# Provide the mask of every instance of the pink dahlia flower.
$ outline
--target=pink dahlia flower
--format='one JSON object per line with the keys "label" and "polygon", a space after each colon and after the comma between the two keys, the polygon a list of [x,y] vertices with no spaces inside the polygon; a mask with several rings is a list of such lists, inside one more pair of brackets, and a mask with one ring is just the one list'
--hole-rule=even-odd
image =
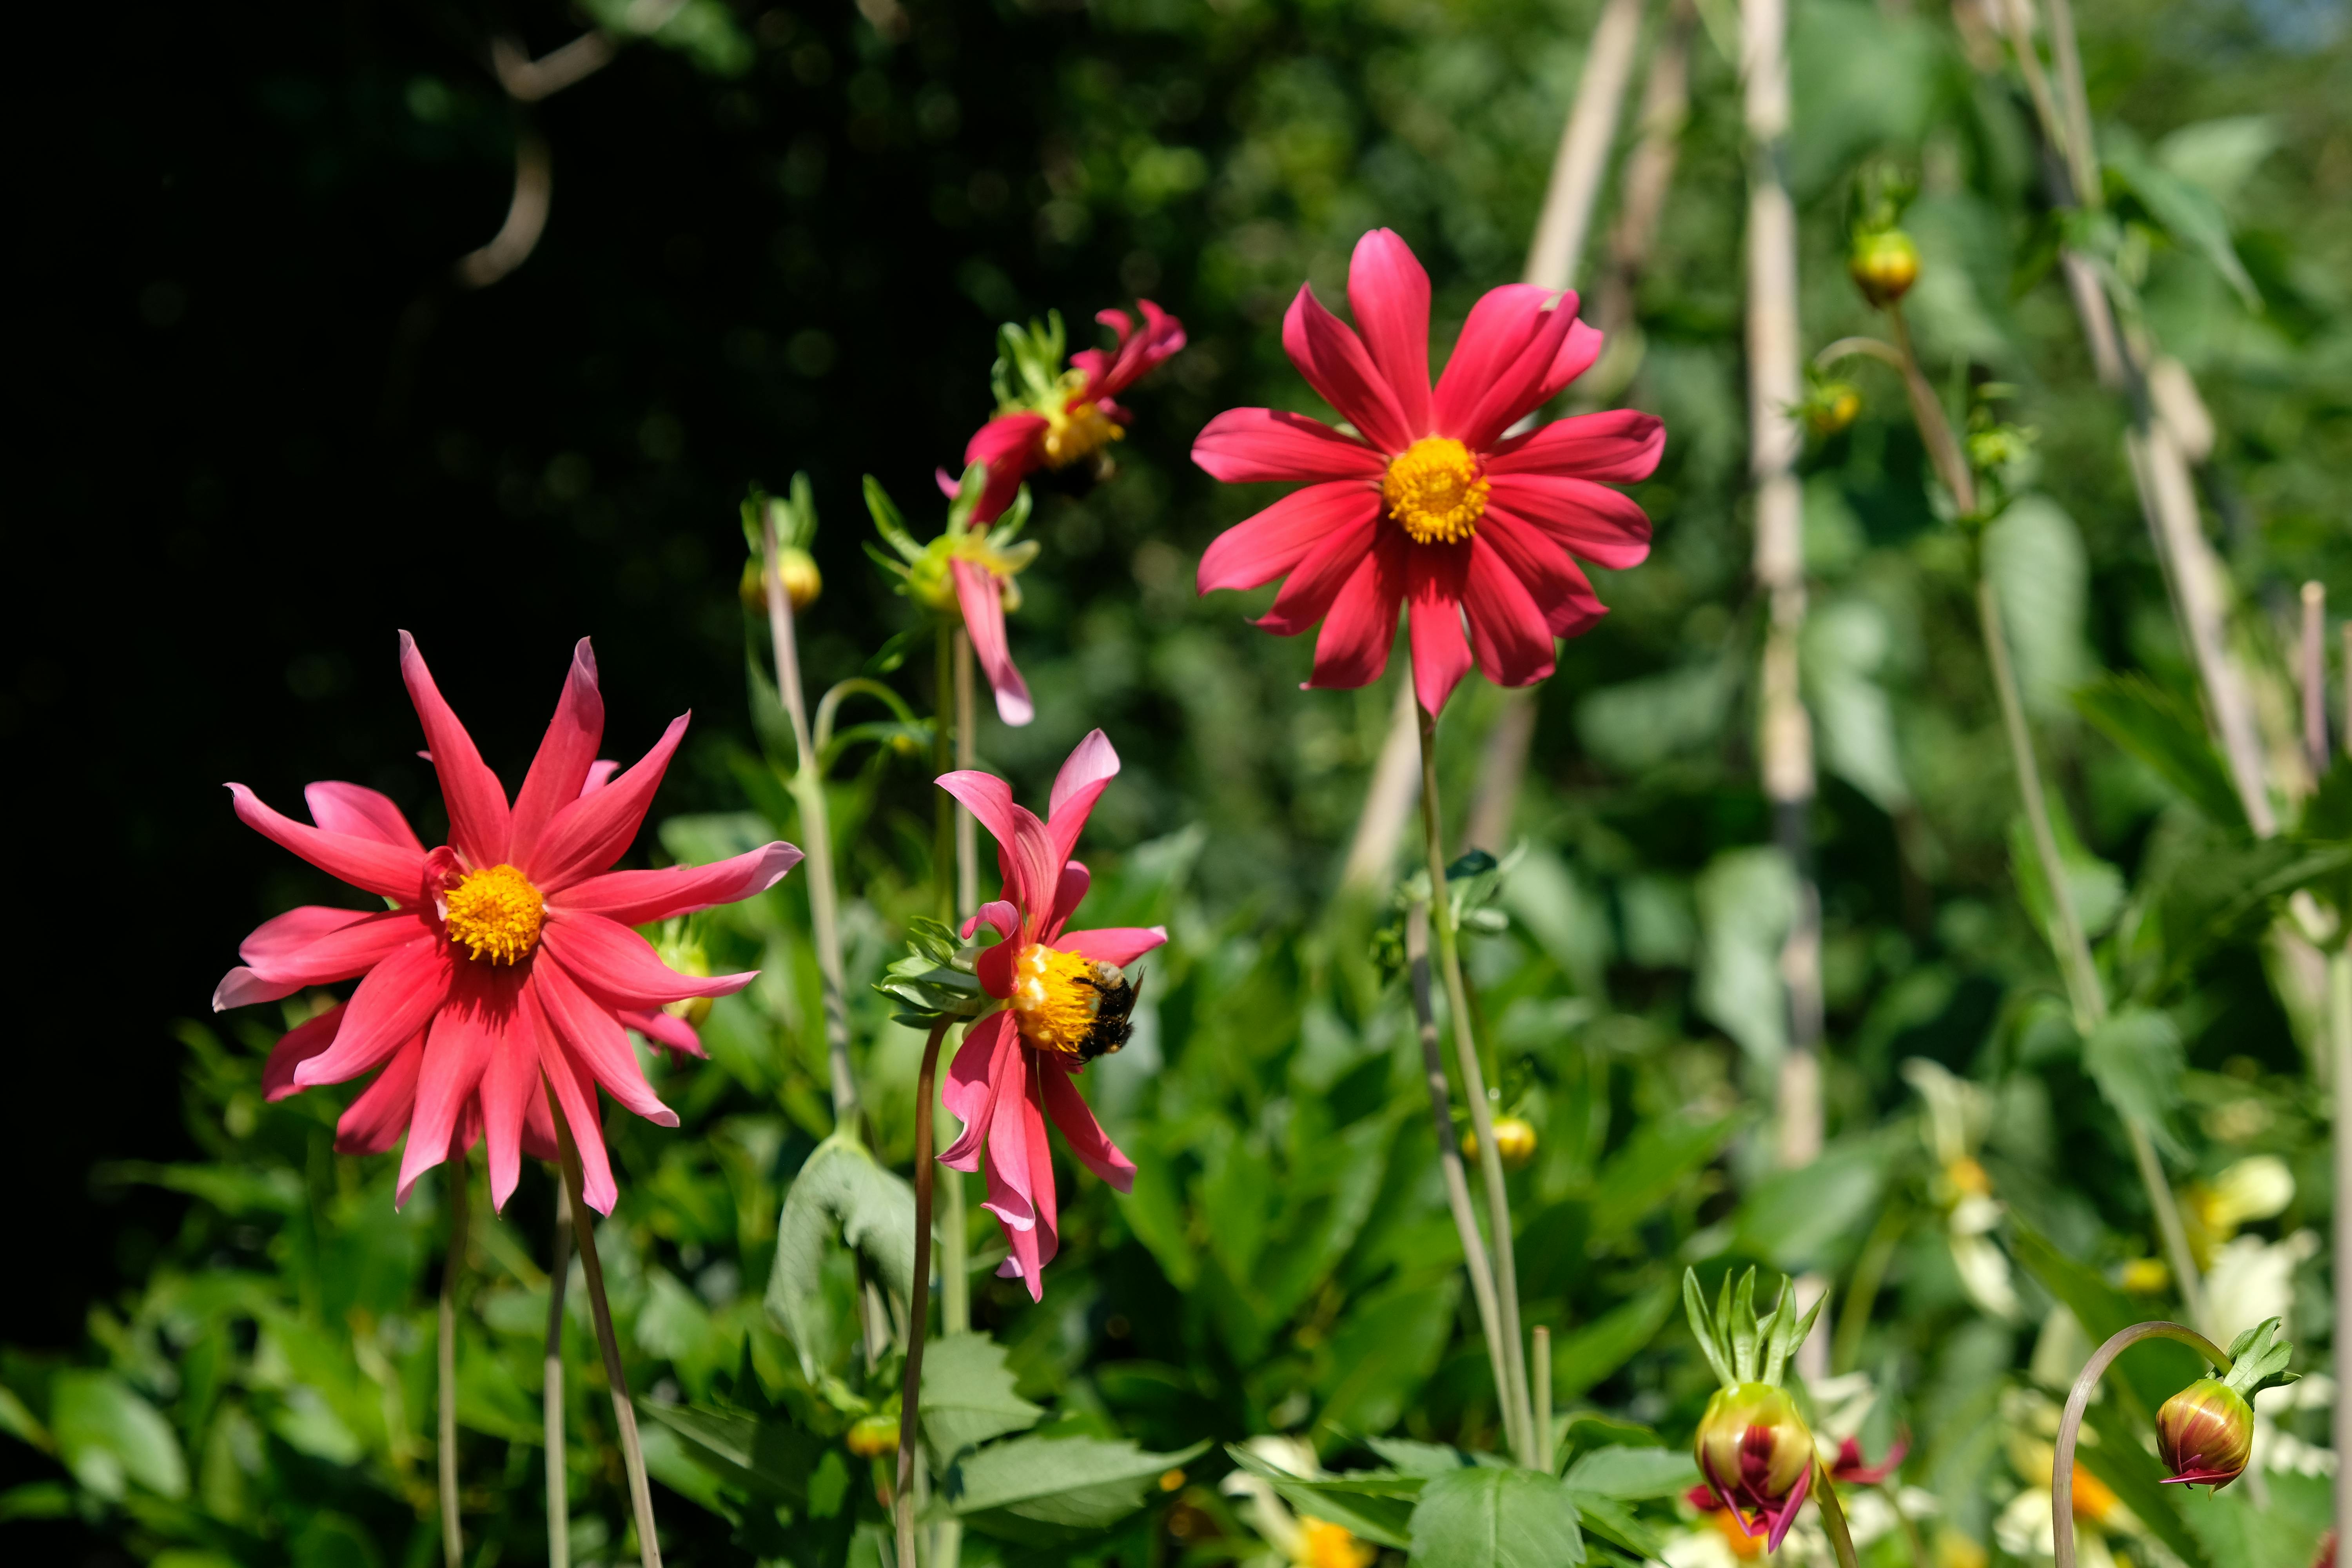
{"label": "pink dahlia flower", "polygon": [[[1186,345],[1182,322],[1148,300],[1140,300],[1140,326],[1123,310],[1107,308],[1095,320],[1117,332],[1117,342],[1110,350],[1087,349],[1070,355],[1071,368],[1040,398],[1026,404],[1006,404],[968,441],[963,465],[987,464],[987,484],[972,522],[982,527],[1003,514],[1027,477],[1039,470],[1064,468],[1096,456],[1123,436],[1134,415],[1117,401],[1118,395]],[[956,486],[942,473],[941,487],[952,495]],[[1060,330],[1057,320],[1052,335],[1058,342]]]}
{"label": "pink dahlia flower", "polygon": [[1056,1252],[1057,1205],[1046,1119],[1057,1124],[1081,1163],[1124,1194],[1130,1191],[1135,1167],[1101,1131],[1072,1079],[1090,1060],[1123,1043],[1134,991],[1118,970],[1166,941],[1164,927],[1065,930],[1089,887],[1089,872],[1068,857],[1096,800],[1120,765],[1112,746],[1097,729],[1076,747],[1055,781],[1046,821],[1015,804],[1004,781],[973,770],[948,773],[938,780],[997,840],[1004,895],[971,916],[962,931],[968,940],[984,921],[1002,938],[980,954],[976,972],[986,994],[1007,1004],[973,1025],[954,1060],[941,1098],[963,1131],[940,1161],[966,1173],[977,1169],[986,1146],[988,1207],[998,1218],[1011,1252],[999,1275],[1024,1279],[1034,1299],[1042,1299],[1042,1269]]}
{"label": "pink dahlia flower", "polygon": [[1303,286],[1284,321],[1284,348],[1303,376],[1353,429],[1346,433],[1300,415],[1248,407],[1218,415],[1195,440],[1193,460],[1223,482],[1311,481],[1214,540],[1199,567],[1198,591],[1248,588],[1287,578],[1262,627],[1293,636],[1321,621],[1310,687],[1360,687],[1386,667],[1402,605],[1408,609],[1416,694],[1434,715],[1474,662],[1496,684],[1522,687],[1553,673],[1556,639],[1588,630],[1604,612],[1576,559],[1619,570],[1645,559],[1652,529],[1641,509],[1608,483],[1643,480],[1655,469],[1665,438],[1658,418],[1625,409],[1560,419],[1516,437],[1506,433],[1556,395],[1599,358],[1602,334],[1577,320],[1578,297],[1522,284],[1492,289],[1474,307],[1433,392],[1428,368],[1430,281],[1404,241],[1383,228],[1362,237],[1352,258],[1348,296],[1359,330],[1342,324]]}
{"label": "pink dahlia flower", "polygon": [[667,1003],[736,992],[755,975],[688,976],[672,972],[632,927],[751,896],[777,883],[801,854],[779,842],[711,866],[610,871],[633,841],[688,720],[681,715],[643,761],[617,776],[594,759],[604,720],[592,648],[582,639],[552,723],[512,804],[436,687],[413,638],[402,633],[401,664],[446,803],[451,842],[427,850],[387,796],[351,784],[319,782],[305,791],[315,826],[289,819],[231,783],[236,814],[249,826],[320,868],[392,905],[375,911],[305,906],[266,922],[249,936],[215,995],[215,1009],[279,999],[303,988],[359,978],[350,999],[284,1037],[264,1071],[270,1099],[383,1068],[339,1122],[339,1149],[381,1152],[406,1133],[397,1202],[425,1171],[485,1138],[494,1207],[512,1194],[524,1152],[551,1156],[556,1144],[544,1086],[551,1086],[583,1159],[587,1203],[608,1214],[617,1195],[600,1126],[595,1088],[661,1126],[677,1123],[641,1073],[625,1024],[669,1047],[699,1049],[689,1027],[661,1014]]}

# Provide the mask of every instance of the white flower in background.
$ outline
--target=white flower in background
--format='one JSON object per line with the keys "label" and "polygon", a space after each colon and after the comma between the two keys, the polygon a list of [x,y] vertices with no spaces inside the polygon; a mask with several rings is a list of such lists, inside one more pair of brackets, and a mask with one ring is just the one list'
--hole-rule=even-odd
{"label": "white flower in background", "polygon": [[1991,1104],[1986,1091],[1928,1059],[1914,1058],[1904,1062],[1901,1073],[1921,1097],[1927,1111],[1926,1141],[1938,1166],[1937,1198],[1946,1210],[1948,1240],[1956,1270],[1967,1294],[1986,1314],[2012,1322],[2021,1311],[2008,1258],[1990,1237],[2005,1210],[1992,1195],[1990,1177],[1975,1157],[1990,1122]]}
{"label": "white flower in background", "polygon": [[2276,1217],[2292,1204],[2297,1187],[2285,1161],[2274,1155],[2263,1154],[2242,1159],[2222,1171],[2200,1205],[2200,1215],[2210,1229],[2225,1234],[2235,1231],[2245,1224]]}
{"label": "white flower in background", "polygon": [[2205,1307],[2215,1338],[2225,1345],[2241,1333],[2273,1317],[2282,1319],[2281,1337],[2291,1337],[2294,1271],[2320,1250],[2320,1241],[2313,1231],[2304,1230],[2274,1244],[2255,1237],[2241,1237],[2220,1248],[2205,1279]]}
{"label": "white flower in background", "polygon": [[[1272,1550],[1237,1560],[1250,1568],[1367,1568],[1378,1556],[1377,1550],[1335,1523],[1294,1513],[1269,1481],[1245,1471],[1234,1470],[1222,1481],[1221,1490],[1240,1501],[1237,1510]],[[1245,1448],[1269,1467],[1304,1480],[1324,1477],[1313,1447],[1296,1437],[1265,1435],[1249,1439]]]}
{"label": "white flower in background", "polygon": [[2255,1423],[2252,1463],[2260,1469],[2285,1471],[2305,1476],[2333,1476],[2338,1466],[2335,1451],[2310,1444],[2280,1428],[2279,1419],[2297,1410],[2325,1410],[2333,1408],[2338,1392],[2335,1380],[2325,1373],[2309,1373],[2294,1384],[2263,1390],[2254,1399]]}

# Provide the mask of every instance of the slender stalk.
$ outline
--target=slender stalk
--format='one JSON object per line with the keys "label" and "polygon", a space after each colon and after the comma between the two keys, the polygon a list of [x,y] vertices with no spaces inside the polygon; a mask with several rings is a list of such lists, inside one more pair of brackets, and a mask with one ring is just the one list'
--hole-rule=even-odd
{"label": "slender stalk", "polygon": [[[961,1171],[934,1165],[933,1177],[943,1187],[943,1210],[940,1219],[941,1331],[944,1335],[971,1331],[971,1279],[966,1177]],[[953,637],[955,721],[953,731],[958,768],[970,770],[978,767],[975,663],[968,631],[959,626]],[[966,912],[979,904],[979,870],[976,819],[958,803],[955,809],[956,909]],[[962,1528],[961,1520],[946,1519],[934,1527],[931,1568],[959,1568]],[[944,1141],[951,1135],[942,1127],[938,1136]]]}
{"label": "slender stalk", "polygon": [[1428,905],[1415,900],[1406,910],[1404,949],[1441,1167],[1488,1353],[1507,1442],[1517,1450],[1515,1403],[1508,1394],[1509,1376],[1493,1276],[1475,1215],[1451,1113],[1449,1087],[1432,1004]]}
{"label": "slender stalk", "polygon": [[916,1444],[919,1433],[922,1365],[929,1318],[933,1184],[933,1102],[940,1047],[950,1023],[943,1017],[930,1027],[919,1069],[916,1100],[915,1235],[894,1501],[898,1568],[916,1568],[915,1527]]}
{"label": "slender stalk", "polygon": [[[936,792],[933,850],[934,880],[939,918],[952,924],[960,913],[959,889],[949,870],[954,860],[958,804],[943,789]],[[952,742],[950,719],[954,677],[953,642],[947,623],[940,622],[935,638],[935,708],[932,763],[936,778],[951,771]]]}
{"label": "slender stalk", "polygon": [[[968,632],[959,626],[954,636],[955,746],[958,768],[970,770],[977,767],[976,689],[973,654]],[[957,909],[967,912],[977,907],[979,900],[977,820],[959,805],[956,828]]]}
{"label": "slender stalk", "polygon": [[[2352,1369],[2352,952],[2340,944],[2330,952],[2327,962],[2327,1030],[2334,1101],[2335,1221],[2334,1225],[2335,1344],[2339,1387]],[[2352,1540],[2352,1474],[2339,1467],[2335,1483],[2336,1540]],[[2352,1455],[2352,1395],[2338,1394],[2332,1419],[2336,1453]]]}
{"label": "slender stalk", "polygon": [[551,1083],[548,1091],[576,1245],[612,1403],[632,1501],[642,1568],[661,1568],[661,1557],[641,1443],[612,1319],[601,1261],[594,1238],[593,1215],[585,1202],[581,1158],[565,1115]]}
{"label": "slender stalk", "polygon": [[2054,1568],[2075,1568],[2076,1552],[2073,1517],[2074,1476],[2080,1428],[2090,1399],[2105,1372],[2126,1348],[2145,1339],[2159,1337],[2177,1341],[2199,1352],[2219,1373],[2226,1374],[2232,1365],[2231,1357],[2195,1330],[2169,1321],[2147,1321],[2129,1327],[2112,1336],[2092,1355],[2073,1385],[2057,1434],[2051,1481],[2054,1541]]}
{"label": "slender stalk", "polygon": [[1552,1366],[1550,1331],[1548,1326],[1538,1325],[1533,1330],[1532,1378],[1534,1443],[1536,1468],[1549,1474],[1555,1463],[1552,1436]]}
{"label": "slender stalk", "polygon": [[448,1249],[441,1284],[438,1309],[438,1486],[446,1561],[449,1568],[463,1568],[463,1540],[459,1510],[457,1426],[457,1289],[465,1267],[469,1214],[468,1161],[461,1150],[446,1164],[450,1213]]}
{"label": "slender stalk", "polygon": [[543,1412],[546,1473],[546,1500],[550,1568],[570,1568],[567,1458],[562,1347],[563,1317],[571,1254],[571,1213],[568,1189],[560,1183],[556,1194],[556,1217],[543,1367]]}
{"label": "slender stalk", "polygon": [[1818,1461],[1813,1495],[1840,1568],[1858,1568],[1857,1557],[1843,1507],[1828,1468]]}
{"label": "slender stalk", "polygon": [[763,574],[780,699],[793,732],[797,752],[791,787],[801,813],[812,922],[823,989],[831,1087],[837,1127],[855,1131],[858,1117],[858,1096],[850,1061],[845,974],[838,928],[838,908],[828,812],[818,759],[809,726],[797,655],[793,611],[778,571],[778,542],[772,520],[763,521]]}
{"label": "slender stalk", "polygon": [[1550,174],[1547,195],[1531,243],[1525,280],[1549,289],[1565,289],[1574,275],[1602,182],[1639,37],[1643,0],[1608,0],[1595,25],[1572,105]]}
{"label": "slender stalk", "polygon": [[2320,583],[2313,581],[2305,583],[2300,594],[2303,610],[2300,668],[2304,739],[2315,784],[2328,771],[2329,758],[2326,694],[2326,590]]}
{"label": "slender stalk", "polygon": [[1499,1323],[1504,1340],[1505,1385],[1497,1392],[1512,1406],[1518,1436],[1520,1462],[1533,1467],[1533,1423],[1516,1286],[1515,1241],[1507,1186],[1459,959],[1458,938],[1445,881],[1442,815],[1436,771],[1436,719],[1423,709],[1419,717],[1422,760],[1422,808],[1437,958],[1445,988],[1458,1061],[1480,1160],[1491,1236]]}
{"label": "slender stalk", "polygon": [[2104,195],[2082,62],[2070,0],[2050,0],[2053,54],[2067,132],[2064,150],[2077,198],[2088,210],[2099,210]]}

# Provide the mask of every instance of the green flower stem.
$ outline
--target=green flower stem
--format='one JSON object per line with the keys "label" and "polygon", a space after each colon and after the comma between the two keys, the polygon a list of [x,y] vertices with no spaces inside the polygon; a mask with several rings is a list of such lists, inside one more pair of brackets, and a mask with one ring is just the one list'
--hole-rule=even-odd
{"label": "green flower stem", "polygon": [[[954,678],[954,645],[947,622],[940,621],[936,630],[935,688],[936,718],[933,728],[932,763],[935,778],[951,771],[952,742],[950,715]],[[956,883],[950,879],[949,868],[954,859],[957,804],[944,790],[936,792],[933,850],[934,879],[938,919],[955,924],[959,914]]]}
{"label": "green flower stem", "polygon": [[[2340,943],[2328,954],[2326,1016],[2334,1109],[2335,1209],[2334,1225],[2335,1342],[2338,1384],[2352,1372],[2352,952]],[[2352,1477],[2340,1466],[2334,1485],[2336,1539],[2340,1542],[2352,1540]],[[2334,1438],[2337,1454],[2352,1454],[2352,1394],[2339,1393],[2333,1416]]]}
{"label": "green flower stem", "polygon": [[933,1106],[940,1047],[951,1021],[942,1017],[929,1030],[919,1068],[916,1102],[915,1218],[913,1272],[908,1307],[907,1345],[893,1503],[899,1568],[916,1568],[915,1525],[915,1485],[923,1353],[928,1332],[934,1172],[937,1162],[928,1152],[934,1147]]}
{"label": "green flower stem", "polygon": [[661,1568],[662,1562],[639,1435],[612,1320],[606,1289],[593,1232],[593,1212],[585,1203],[581,1156],[551,1083],[548,1094],[567,1193],[575,1244],[579,1252],[593,1323],[614,1412],[616,1431],[624,1459],[639,1543],[641,1568]]}
{"label": "green flower stem", "polygon": [[1813,1495],[1840,1568],[1858,1568],[1858,1561],[1842,1503],[1827,1466],[1817,1459]]}
{"label": "green flower stem", "polygon": [[1514,1404],[1508,1393],[1509,1381],[1494,1279],[1475,1213],[1452,1117],[1449,1087],[1432,1004],[1428,904],[1417,900],[1408,907],[1404,930],[1404,947],[1441,1168],[1488,1352],[1496,1397],[1508,1446],[1517,1448]]}
{"label": "green flower stem", "polygon": [[763,521],[763,574],[780,699],[793,733],[797,756],[790,787],[800,811],[812,924],[823,989],[831,1087],[836,1128],[856,1135],[859,1100],[850,1063],[845,972],[838,930],[838,902],[828,813],[817,754],[808,721],[798,661],[792,607],[777,569],[779,546],[772,519]]}
{"label": "green flower stem", "polygon": [[550,1568],[570,1568],[568,1518],[566,1427],[562,1351],[563,1316],[571,1254],[570,1205],[568,1189],[558,1183],[552,1265],[550,1273],[550,1300],[543,1363],[543,1410],[547,1521]]}
{"label": "green flower stem", "polygon": [[1840,1374],[1853,1371],[1859,1356],[1863,1334],[1867,1331],[1877,1294],[1898,1246],[1907,1231],[1911,1216],[1906,1205],[1891,1202],[1884,1208],[1855,1264],[1834,1334],[1830,1360],[1830,1372]]}
{"label": "green flower stem", "polygon": [[2090,1399],[2105,1372],[2126,1349],[2146,1338],[2168,1338],[2191,1347],[2224,1375],[2231,1369],[2231,1358],[2204,1336],[2183,1325],[2166,1321],[2147,1321],[2126,1328],[2108,1339],[2090,1358],[2073,1385],[2056,1436],[2051,1483],[2054,1539],[2054,1568],[2075,1568],[2076,1550],[2073,1513],[2074,1475],[2080,1428]]}
{"label": "green flower stem", "polygon": [[1550,1331],[1548,1326],[1538,1325],[1532,1331],[1532,1412],[1536,1468],[1550,1474],[1555,1461],[1552,1440],[1552,1370]]}
{"label": "green flower stem", "polygon": [[[940,1166],[933,1173],[944,1190],[940,1229],[942,1292],[941,1313],[943,1334],[963,1333],[971,1331],[971,1272],[965,1173]],[[968,633],[960,628],[954,636],[955,746],[959,769],[977,767],[974,659]],[[956,809],[957,910],[968,914],[979,903],[977,821],[960,804]],[[932,1568],[959,1568],[962,1523],[950,1518],[934,1526]],[[959,1033],[958,1042],[970,1032],[968,1025]],[[943,1127],[939,1137],[947,1141],[950,1136]]]}
{"label": "green flower stem", "polygon": [[456,1309],[457,1286],[465,1266],[469,1213],[467,1157],[461,1152],[446,1164],[450,1212],[448,1249],[442,1278],[438,1307],[438,1489],[446,1561],[449,1568],[463,1568],[463,1539],[460,1521],[457,1467],[456,1345],[457,1332]]}
{"label": "green flower stem", "polygon": [[1519,1462],[1535,1468],[1533,1426],[1517,1292],[1514,1241],[1507,1184],[1470,1016],[1450,898],[1447,893],[1435,748],[1436,717],[1422,709],[1419,717],[1423,773],[1422,808],[1437,956],[1445,987],[1457,1055],[1481,1164],[1491,1235],[1498,1321],[1503,1338],[1505,1381],[1497,1392],[1516,1428]]}

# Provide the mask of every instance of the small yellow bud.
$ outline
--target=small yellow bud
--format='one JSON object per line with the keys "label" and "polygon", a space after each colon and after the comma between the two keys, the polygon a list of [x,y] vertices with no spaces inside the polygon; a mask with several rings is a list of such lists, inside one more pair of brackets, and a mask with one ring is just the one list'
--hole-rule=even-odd
{"label": "small yellow bud", "polygon": [[2160,1293],[2168,1287],[2170,1276],[2167,1264],[2160,1258],[2143,1257],[2129,1260],[2124,1265],[2121,1274],[2120,1284],[2126,1292],[2138,1295],[2153,1295]]}
{"label": "small yellow bud", "polygon": [[1916,245],[1904,231],[1890,228],[1858,236],[1849,257],[1849,273],[1868,301],[1883,309],[1901,300],[1916,282],[1921,263]]}
{"label": "small yellow bud", "polygon": [[1171,1468],[1161,1474],[1158,1480],[1159,1489],[1163,1492],[1174,1492],[1182,1487],[1186,1479],[1185,1473],[1181,1468]]}
{"label": "small yellow bud", "polygon": [[712,1005],[712,998],[701,995],[665,1004],[664,1011],[698,1029],[708,1018]]}
{"label": "small yellow bud", "polygon": [[[1498,1154],[1506,1170],[1515,1172],[1524,1168],[1532,1159],[1538,1145],[1537,1132],[1530,1123],[1521,1118],[1507,1116],[1495,1120],[1493,1129]],[[1463,1153],[1467,1160],[1479,1157],[1475,1131],[1465,1133],[1462,1142]]]}
{"label": "small yellow bud", "polygon": [[1843,432],[1854,423],[1863,408],[1862,398],[1857,389],[1850,384],[1842,381],[1821,384],[1805,403],[1804,413],[1808,425],[1816,436],[1825,439]]}
{"label": "small yellow bud", "polygon": [[845,1443],[852,1453],[862,1458],[874,1458],[894,1452],[898,1445],[899,1419],[897,1415],[878,1414],[861,1418],[849,1428]]}
{"label": "small yellow bud", "polygon": [[[790,605],[795,613],[804,610],[819,597],[823,585],[820,569],[806,551],[787,546],[779,551],[778,568]],[[767,603],[762,559],[755,555],[747,560],[738,588],[745,606],[756,613],[765,613]]]}

